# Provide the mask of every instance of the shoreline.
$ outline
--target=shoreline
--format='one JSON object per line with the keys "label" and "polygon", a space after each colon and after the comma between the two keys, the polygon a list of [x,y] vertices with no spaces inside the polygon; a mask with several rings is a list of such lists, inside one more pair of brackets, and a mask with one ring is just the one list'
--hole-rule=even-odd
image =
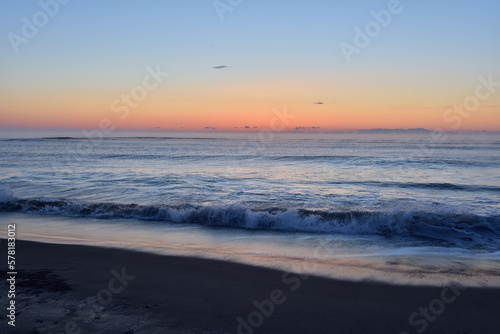
{"label": "shoreline", "polygon": [[[440,332],[495,333],[498,328],[497,316],[500,312],[500,288],[406,286],[366,281],[346,281],[288,273],[277,270],[230,262],[191,257],[160,255],[121,249],[90,246],[55,244],[18,240],[16,244],[17,275],[16,288],[17,315],[15,332],[46,333],[107,333],[332,333],[395,333]],[[3,297],[7,292],[8,286],[4,283],[0,288]],[[6,314],[1,314],[2,326],[7,326]],[[6,250],[6,239],[1,239],[2,248]]]}
{"label": "shoreline", "polygon": [[59,244],[71,244],[107,247],[114,247],[162,255],[180,256],[229,261],[284,271],[285,270],[340,280],[352,281],[374,280],[382,283],[406,285],[424,285],[441,286],[454,283],[468,286],[489,287],[500,287],[500,253],[491,253],[455,248],[422,246],[418,244],[406,243],[403,248],[404,239],[394,239],[388,240],[380,236],[320,235],[297,233],[287,233],[259,230],[215,228],[163,222],[159,224],[149,224],[139,220],[111,220],[109,225],[98,219],[80,218],[48,215],[44,216],[16,213],[0,213],[0,221],[11,224],[18,224],[20,230],[18,236],[21,240]]}

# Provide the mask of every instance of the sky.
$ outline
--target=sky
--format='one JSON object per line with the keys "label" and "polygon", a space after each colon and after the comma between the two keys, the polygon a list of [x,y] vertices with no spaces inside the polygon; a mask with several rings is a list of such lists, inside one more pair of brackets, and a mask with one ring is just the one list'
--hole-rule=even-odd
{"label": "sky", "polygon": [[500,131],[500,2],[495,0],[474,1],[430,0],[353,1],[243,0],[203,0],[135,1],[59,0],[23,1],[8,0],[0,2],[0,129],[98,129],[111,131],[117,129],[199,131],[257,131],[261,129],[311,131],[339,131],[376,128],[422,128],[458,131],[481,130]]}

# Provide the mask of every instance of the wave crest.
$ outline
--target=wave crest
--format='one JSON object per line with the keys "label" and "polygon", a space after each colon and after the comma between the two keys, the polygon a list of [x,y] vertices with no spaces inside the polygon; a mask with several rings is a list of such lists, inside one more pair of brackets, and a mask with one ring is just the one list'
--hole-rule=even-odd
{"label": "wave crest", "polygon": [[497,248],[500,238],[500,215],[492,216],[485,216],[417,211],[412,212],[392,211],[329,211],[282,208],[273,207],[259,210],[238,206],[163,206],[109,203],[88,203],[47,198],[29,199],[13,199],[11,190],[0,189],[0,211],[12,211],[35,214],[59,215],[77,217],[89,217],[103,219],[137,219],[151,221],[165,221],[179,223],[242,228],[297,232],[356,234],[375,234],[387,236],[403,235],[435,240],[452,244],[466,243],[470,246]]}
{"label": "wave crest", "polygon": [[11,201],[14,199],[13,193],[9,186],[0,186],[0,203],[3,203]]}

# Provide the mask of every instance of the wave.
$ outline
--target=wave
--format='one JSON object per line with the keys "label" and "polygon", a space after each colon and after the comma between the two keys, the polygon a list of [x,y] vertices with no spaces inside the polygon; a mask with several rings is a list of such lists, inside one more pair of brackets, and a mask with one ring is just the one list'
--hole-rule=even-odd
{"label": "wave", "polygon": [[[92,159],[132,160],[136,161],[143,160],[154,160],[203,161],[211,160],[218,161],[226,161],[230,163],[242,160],[260,160],[272,163],[290,162],[309,163],[314,163],[343,164],[350,163],[356,166],[388,166],[392,168],[408,169],[413,168],[421,169],[428,165],[428,168],[438,168],[444,166],[451,166],[458,168],[482,167],[489,168],[498,166],[498,159],[492,159],[487,161],[473,160],[434,159],[422,157],[422,159],[406,158],[401,160],[383,159],[375,159],[372,157],[353,155],[272,155],[252,153],[255,149],[250,146],[241,150],[239,154],[194,154],[168,155],[159,149],[152,149],[139,152],[116,154],[109,154],[92,149]],[[53,157],[56,159],[64,159],[60,152],[55,151],[43,153],[48,157]]]}
{"label": "wave", "polygon": [[[129,136],[118,136],[114,137],[104,137],[100,139],[105,140],[211,140],[215,139],[220,140],[230,140],[230,138],[220,137],[191,137],[157,136],[145,137]],[[95,140],[95,138],[81,137],[59,137],[50,137],[34,138],[32,139],[39,140]],[[24,140],[26,138],[20,138],[20,140]]]}
{"label": "wave", "polygon": [[329,184],[336,185],[346,184],[357,185],[369,186],[382,187],[386,187],[390,188],[394,187],[401,188],[417,188],[424,189],[445,190],[464,191],[471,192],[482,191],[489,192],[500,193],[500,186],[480,185],[468,185],[448,183],[428,183],[406,182],[393,182],[371,181],[344,181],[340,182],[336,181],[333,181]]}
{"label": "wave", "polygon": [[8,202],[14,199],[13,193],[10,187],[4,186],[0,186],[0,205],[4,202]]}
{"label": "wave", "polygon": [[344,161],[353,159],[357,159],[359,160],[363,158],[360,156],[338,155],[301,155],[303,156],[297,155],[288,155],[284,156],[263,156],[271,160],[276,160],[281,161],[279,160],[288,161],[304,161],[327,160],[337,160]]}
{"label": "wave", "polygon": [[348,234],[375,234],[388,237],[397,236],[409,236],[438,241],[443,245],[448,245],[500,249],[500,215],[488,216],[418,211],[411,212],[393,211],[331,211],[296,209],[273,207],[258,210],[240,206],[195,206],[191,205],[173,206],[107,203],[90,203],[47,198],[25,199],[8,198],[11,194],[0,194],[0,211],[20,212],[30,214],[58,215],[74,217],[89,217],[103,219],[136,219],[159,222],[164,221],[168,222],[200,225],[297,232]]}

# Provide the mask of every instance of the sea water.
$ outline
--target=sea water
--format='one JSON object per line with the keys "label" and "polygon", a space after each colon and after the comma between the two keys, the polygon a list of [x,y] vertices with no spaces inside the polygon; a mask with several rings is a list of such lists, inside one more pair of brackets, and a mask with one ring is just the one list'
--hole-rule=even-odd
{"label": "sea water", "polygon": [[124,137],[102,138],[59,137],[0,140],[0,222],[17,222],[20,239],[113,246],[180,255],[201,256],[242,262],[339,278],[356,279],[368,278],[403,282],[439,284],[453,279],[472,284],[500,285],[500,136],[496,134],[437,134],[423,131],[415,133],[284,133],[263,137],[256,133],[158,134],[154,137]]}

